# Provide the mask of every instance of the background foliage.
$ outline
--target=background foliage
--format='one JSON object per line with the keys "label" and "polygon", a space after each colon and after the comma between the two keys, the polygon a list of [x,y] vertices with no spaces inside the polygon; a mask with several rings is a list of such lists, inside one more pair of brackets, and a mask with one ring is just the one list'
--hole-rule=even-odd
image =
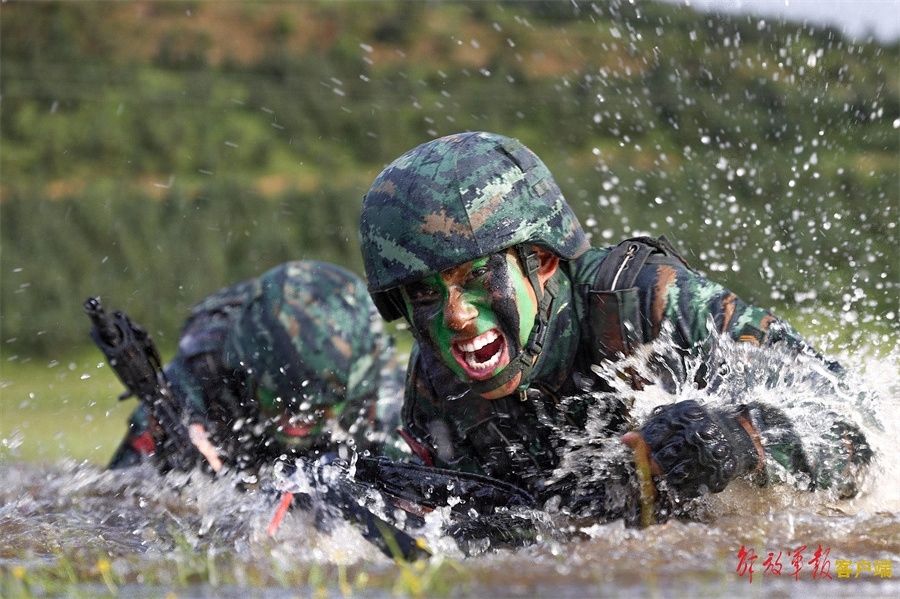
{"label": "background foliage", "polygon": [[491,130],[518,137],[544,158],[599,246],[635,234],[665,234],[686,250],[691,262],[750,301],[832,328],[861,325],[879,334],[896,333],[897,291],[898,127],[900,120],[898,45],[856,42],[832,30],[739,17],[699,15],[686,8],[648,3],[280,3],[144,2],[4,3],[0,23],[0,150],[0,339],[4,361],[55,355],[89,343],[80,303],[89,294],[101,294],[109,304],[126,309],[170,346],[190,305],[208,292],[289,259],[305,257],[335,261],[361,273],[356,228],[360,199],[377,172],[401,152],[430,138],[462,130]]}

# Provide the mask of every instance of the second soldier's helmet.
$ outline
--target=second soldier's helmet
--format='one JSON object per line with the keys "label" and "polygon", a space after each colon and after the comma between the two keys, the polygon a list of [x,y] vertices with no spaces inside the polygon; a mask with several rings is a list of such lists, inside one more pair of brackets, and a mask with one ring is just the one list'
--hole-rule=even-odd
{"label": "second soldier's helmet", "polygon": [[[291,425],[286,420],[278,437],[291,443],[290,425],[301,432],[304,427],[313,435],[326,418],[337,418],[347,429],[360,418],[374,412],[381,370],[391,348],[379,317],[362,280],[351,272],[332,264],[314,261],[296,261],[283,264],[246,283],[251,299],[243,307],[233,326],[226,349],[230,362],[244,372],[252,383],[263,414],[291,416]],[[294,440],[310,435],[297,433]]]}
{"label": "second soldier's helmet", "polygon": [[517,140],[493,133],[475,132],[456,134],[430,141],[407,152],[388,165],[377,177],[364,198],[360,226],[361,245],[370,292],[381,314],[389,321],[404,315],[396,292],[400,286],[469,261],[521,244],[530,243],[545,247],[564,259],[575,259],[588,248],[588,242],[579,222],[544,163],[530,150]]}

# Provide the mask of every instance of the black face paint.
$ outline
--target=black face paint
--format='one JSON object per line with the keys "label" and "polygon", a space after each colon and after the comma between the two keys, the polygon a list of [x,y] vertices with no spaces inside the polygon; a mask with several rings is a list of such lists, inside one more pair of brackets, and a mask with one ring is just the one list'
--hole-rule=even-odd
{"label": "black face paint", "polygon": [[[491,305],[503,332],[509,341],[510,359],[514,359],[522,350],[530,332],[530,325],[528,332],[523,335],[521,330],[522,316],[520,312],[520,304],[524,300],[527,306],[531,303],[530,299],[524,289],[517,289],[512,278],[517,277],[523,278],[521,270],[516,267],[518,261],[510,251],[491,255],[488,260],[489,278],[486,284],[491,300]],[[519,284],[528,285],[527,278]]]}

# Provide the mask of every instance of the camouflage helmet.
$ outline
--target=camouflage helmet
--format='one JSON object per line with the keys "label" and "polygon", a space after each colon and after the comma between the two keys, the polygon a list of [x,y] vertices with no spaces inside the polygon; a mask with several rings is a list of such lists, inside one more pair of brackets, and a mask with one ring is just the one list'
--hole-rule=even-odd
{"label": "camouflage helmet", "polygon": [[572,260],[588,249],[588,241],[577,218],[568,205],[547,167],[535,154],[517,140],[485,131],[456,134],[430,141],[407,152],[388,165],[377,177],[364,198],[360,226],[361,245],[369,289],[380,312],[389,321],[404,315],[392,290],[428,275],[520,244],[531,243],[545,247],[564,259]]}
{"label": "camouflage helmet", "polygon": [[382,323],[361,279],[352,273],[335,265],[316,261],[296,261],[283,264],[244,284],[251,299],[244,304],[233,326],[226,348],[228,361],[244,371],[254,383],[261,410],[269,414],[280,412],[309,416],[311,420],[321,420],[322,413],[335,417],[347,415],[354,419],[356,414],[371,408],[377,394],[381,368],[389,343],[382,329]]}

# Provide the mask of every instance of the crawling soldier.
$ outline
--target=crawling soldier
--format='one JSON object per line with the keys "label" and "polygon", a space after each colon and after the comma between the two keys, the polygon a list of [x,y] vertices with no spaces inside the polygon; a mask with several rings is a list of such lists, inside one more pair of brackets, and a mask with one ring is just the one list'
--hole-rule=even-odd
{"label": "crawling soldier", "polygon": [[[176,357],[163,369],[175,400],[187,414],[191,441],[215,472],[226,466],[240,470],[256,468],[288,453],[314,457],[334,451],[342,445],[361,453],[380,450],[399,406],[391,400],[390,384],[396,377],[389,363],[392,350],[376,311],[360,278],[335,265],[313,261],[298,261],[282,264],[255,278],[218,291],[194,306],[181,334]],[[158,426],[143,403],[131,416],[128,432],[112,459],[109,468],[125,468],[158,451],[151,428]],[[166,456],[156,455],[158,465],[166,466]],[[394,382],[394,390],[399,393],[400,385]]]}

